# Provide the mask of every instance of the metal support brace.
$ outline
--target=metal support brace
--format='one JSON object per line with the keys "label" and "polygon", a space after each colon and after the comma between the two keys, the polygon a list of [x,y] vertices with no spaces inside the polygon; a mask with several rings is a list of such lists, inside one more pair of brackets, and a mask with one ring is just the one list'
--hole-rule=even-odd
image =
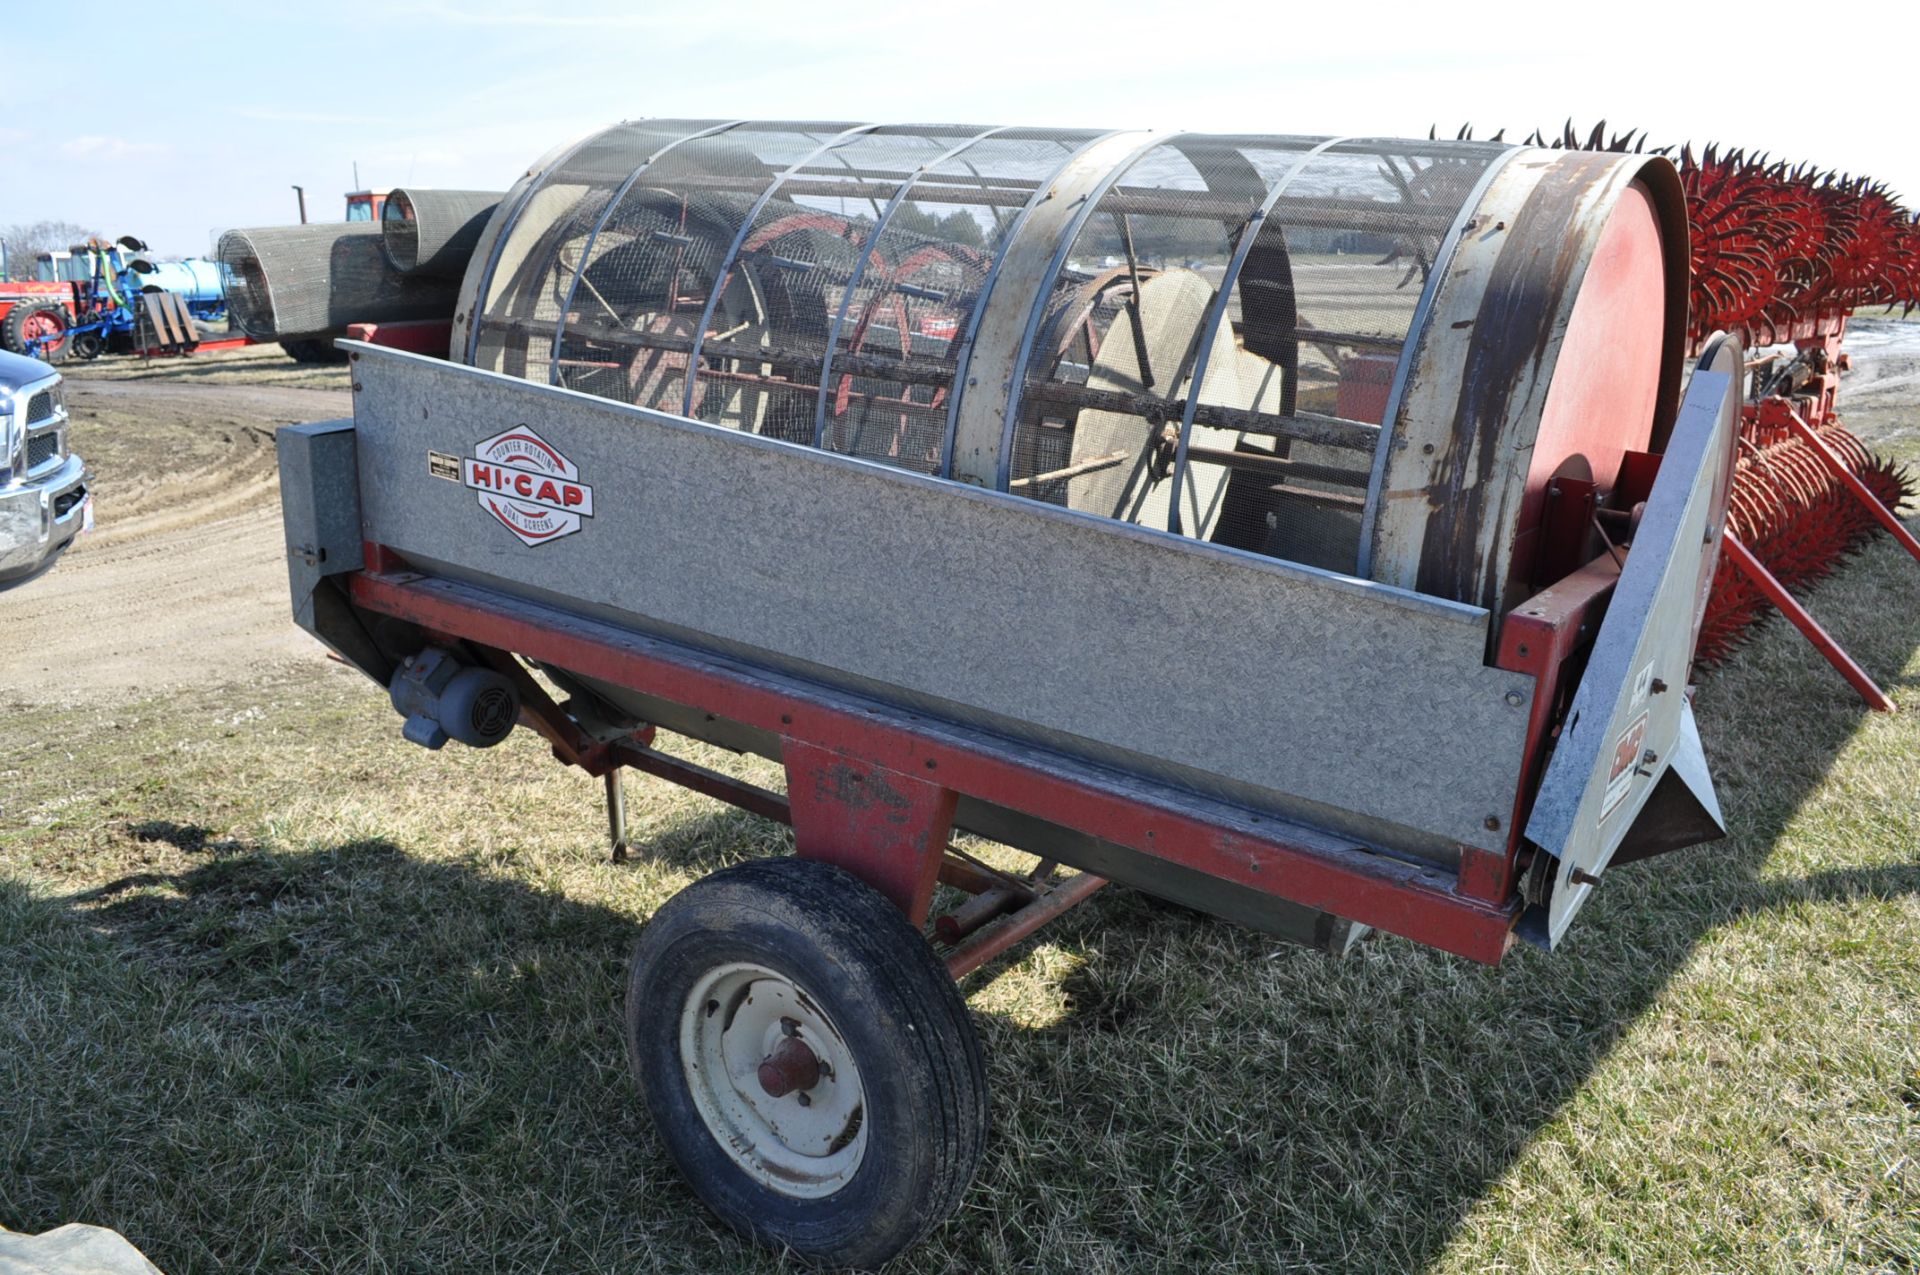
{"label": "metal support brace", "polygon": [[762,211],[788,179],[835,147],[869,133],[883,126],[870,123],[848,128],[836,134],[771,179],[748,210],[716,273],[698,325],[695,329],[693,346],[688,358],[681,417],[694,417],[693,402],[700,371],[701,354],[715,311],[747,238]]}
{"label": "metal support brace", "polygon": [[858,293],[864,275],[880,242],[896,212],[922,177],[930,170],[942,166],[978,142],[1005,130],[1006,126],[997,126],[970,137],[916,168],[898,186],[870,232],[855,266],[842,291],[842,296],[827,337],[816,402],[813,443],[816,448],[823,446],[830,382],[841,331],[853,300]]}
{"label": "metal support brace", "polygon": [[1856,690],[1873,711],[1896,712],[1896,705],[1803,606],[1760,561],[1732,531],[1726,531],[1723,541],[1723,549],[1735,566],[1750,579],[1828,661]]}
{"label": "metal support brace", "polygon": [[993,489],[1004,491],[1009,483],[1012,446],[1032,352],[1052,292],[1077,238],[1109,190],[1152,150],[1188,135],[1182,131],[1168,134],[1154,134],[1111,168],[1082,198],[1082,205],[1057,239],[1056,247],[1039,287],[1035,289],[1021,341],[1006,388],[1007,398]]}
{"label": "metal support brace", "polygon": [[1833,474],[1858,498],[1889,533],[1916,561],[1920,561],[1920,542],[1864,482],[1831,450],[1813,427],[1796,411],[1790,409],[1787,414],[1788,429],[1805,442]]}
{"label": "metal support brace", "polygon": [[938,475],[944,478],[952,478],[959,409],[964,395],[964,388],[970,384],[970,367],[976,338],[1002,268],[1028,217],[1040,204],[1053,197],[1054,184],[1072,163],[1088,150],[1116,134],[1109,131],[1090,138],[1066,155],[1046,179],[1036,182],[1032,192],[1007,224],[998,231],[991,262],[979,287],[965,326],[954,349],[953,390],[948,396]]}
{"label": "metal support brace", "polygon": [[610,197],[585,240],[555,321],[550,355],[549,384],[560,385],[560,353],[577,292],[592,259],[596,242],[610,220],[621,206],[641,175],[646,172],[663,156],[684,144],[731,130],[748,121],[733,120],[669,141],[642,160]]}

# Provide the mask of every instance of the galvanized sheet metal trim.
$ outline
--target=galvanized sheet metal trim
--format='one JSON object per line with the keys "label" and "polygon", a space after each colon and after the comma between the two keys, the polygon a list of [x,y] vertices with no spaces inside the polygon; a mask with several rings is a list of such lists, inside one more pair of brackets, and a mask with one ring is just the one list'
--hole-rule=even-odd
{"label": "galvanized sheet metal trim", "polygon": [[1114,167],[1085,194],[1082,206],[1061,234],[1040,287],[1035,290],[1009,384],[1001,438],[995,463],[994,490],[1006,491],[1009,483],[1012,446],[1033,345],[1054,287],[1077,238],[1107,192],[1146,155],[1156,148],[1190,135],[1186,132],[1152,135]]}
{"label": "galvanized sheet metal trim", "polygon": [[1041,202],[1050,197],[1050,190],[1065,170],[1094,147],[1128,130],[1112,130],[1090,138],[1064,157],[1056,169],[1040,182],[1003,234],[1000,250],[995,256],[984,279],[956,357],[953,386],[950,395],[938,474],[944,478],[951,478],[959,408],[969,384],[970,369],[976,336],[983,317],[988,309],[1002,268],[1030,214]]}
{"label": "galvanized sheet metal trim", "polygon": [[1491,161],[1466,198],[1435,257],[1426,282],[1409,323],[1408,332],[1400,352],[1382,418],[1380,436],[1372,461],[1361,522],[1356,574],[1364,578],[1371,575],[1373,555],[1372,539],[1385,477],[1388,451],[1393,435],[1392,425],[1400,409],[1421,333],[1430,316],[1434,300],[1468,226],[1474,218],[1485,192],[1510,160],[1527,148],[1515,145]]}

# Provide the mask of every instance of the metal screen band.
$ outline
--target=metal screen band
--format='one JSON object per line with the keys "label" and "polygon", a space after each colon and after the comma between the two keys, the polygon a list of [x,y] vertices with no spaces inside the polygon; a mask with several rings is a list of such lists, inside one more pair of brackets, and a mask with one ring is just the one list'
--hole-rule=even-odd
{"label": "metal screen band", "polygon": [[[481,330],[480,313],[485,310],[493,285],[496,270],[512,231],[535,194],[544,187],[552,174],[566,165],[585,147],[605,134],[608,129],[596,129],[582,137],[558,156],[531,181],[511,209],[497,208],[494,217],[502,217],[502,233],[496,237],[492,245],[472,303],[474,312],[470,317],[465,362],[470,365],[476,364]],[[615,128],[634,121],[621,121]]]}
{"label": "metal screen band", "polygon": [[727,252],[715,274],[710,293],[694,335],[686,366],[686,382],[681,415],[693,418],[693,396],[698,383],[701,352],[708,327],[738,256],[758,217],[778,189],[793,175],[842,142],[884,127],[875,122],[843,130],[774,177],[748,210]]}
{"label": "metal screen band", "polygon": [[664,155],[686,142],[697,140],[736,128],[750,121],[738,119],[672,140],[650,154],[641,162],[609,198],[604,210],[596,220],[584,243],[556,319],[550,359],[549,384],[560,385],[559,363],[568,319],[579,286],[591,257],[594,246],[600,233],[640,176]]}
{"label": "metal screen band", "polygon": [[1410,373],[1413,356],[1442,279],[1488,187],[1505,166],[1522,148],[1515,145],[1493,159],[1466,197],[1435,256],[1434,264],[1410,322],[1408,335],[1399,356],[1382,418],[1380,438],[1373,457],[1361,522],[1355,574],[1361,578],[1370,578],[1372,566],[1372,537],[1377,521],[1385,478],[1387,451]]}
{"label": "metal screen band", "polygon": [[1036,289],[1013,369],[996,467],[994,490],[1008,491],[1014,434],[1031,354],[1053,288],[1077,238],[1107,192],[1149,152],[1195,134],[1177,132],[1150,137],[1121,162],[1115,165],[1085,197],[1082,208],[1063,231],[1044,278],[1044,286]]}
{"label": "metal screen band", "polygon": [[[844,320],[861,283],[868,264],[895,212],[913,187],[928,170],[945,163],[983,139],[1004,131],[1011,126],[999,125],[966,139],[917,168],[904,179],[882,211],[845,285],[840,303],[827,335],[824,360],[821,369],[812,444],[817,448],[823,446],[832,366]],[[951,400],[958,387],[948,395]]]}
{"label": "metal screen band", "polygon": [[1356,139],[1336,137],[1325,140],[1304,153],[1288,168],[1268,193],[1262,204],[1245,223],[1203,324],[1178,437],[1176,460],[1173,468],[1168,531],[1181,535],[1180,494],[1183,490],[1188,464],[1188,444],[1214,342],[1222,324],[1238,277],[1267,216],[1280,197],[1310,161],[1334,145]]}
{"label": "metal screen band", "polygon": [[943,478],[952,478],[952,456],[957,429],[958,411],[967,383],[968,370],[980,322],[991,301],[993,290],[1008,252],[1030,213],[1046,198],[1055,178],[1088,150],[1126,130],[1112,130],[1092,137],[1066,155],[1047,178],[1037,183],[1033,192],[1002,233],[1000,248],[989,267],[958,348],[937,475]]}

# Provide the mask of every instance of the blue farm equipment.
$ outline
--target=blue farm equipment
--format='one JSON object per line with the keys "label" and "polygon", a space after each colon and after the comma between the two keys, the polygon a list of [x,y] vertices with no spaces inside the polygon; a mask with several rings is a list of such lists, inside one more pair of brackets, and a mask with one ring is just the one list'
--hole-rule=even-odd
{"label": "blue farm equipment", "polygon": [[222,321],[227,316],[218,264],[204,259],[156,264],[138,256],[147,246],[130,236],[111,244],[96,241],[67,250],[41,254],[37,267],[37,290],[31,307],[14,306],[22,317],[8,322],[2,335],[9,349],[57,363],[70,355],[86,361],[106,352],[129,353],[138,351],[183,352],[200,344],[196,322]]}

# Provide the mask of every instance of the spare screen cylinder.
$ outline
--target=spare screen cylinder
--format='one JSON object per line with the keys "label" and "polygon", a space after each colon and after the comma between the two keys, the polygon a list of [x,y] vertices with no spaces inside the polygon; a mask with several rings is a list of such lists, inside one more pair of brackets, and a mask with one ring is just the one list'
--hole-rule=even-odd
{"label": "spare screen cylinder", "polygon": [[622,124],[547,155],[502,199],[473,253],[455,320],[454,355],[480,367],[1046,504],[1503,612],[1538,588],[1532,553],[1547,478],[1579,474],[1604,486],[1632,451],[1657,450],[1676,402],[1687,262],[1684,209],[1672,164],[1648,155],[1580,155],[1470,141],[812,122],[657,120]]}
{"label": "spare screen cylinder", "polygon": [[405,274],[423,274],[458,280],[464,272],[478,238],[502,196],[501,192],[401,188],[391,191],[384,205],[381,224],[385,250],[393,267]]}
{"label": "spare screen cylinder", "polygon": [[350,324],[452,318],[457,298],[458,282],[425,275],[403,275],[390,265],[383,250],[380,227],[369,223],[342,223],[230,230],[222,236],[215,252],[224,269],[229,313],[247,336],[266,341],[341,332]]}

